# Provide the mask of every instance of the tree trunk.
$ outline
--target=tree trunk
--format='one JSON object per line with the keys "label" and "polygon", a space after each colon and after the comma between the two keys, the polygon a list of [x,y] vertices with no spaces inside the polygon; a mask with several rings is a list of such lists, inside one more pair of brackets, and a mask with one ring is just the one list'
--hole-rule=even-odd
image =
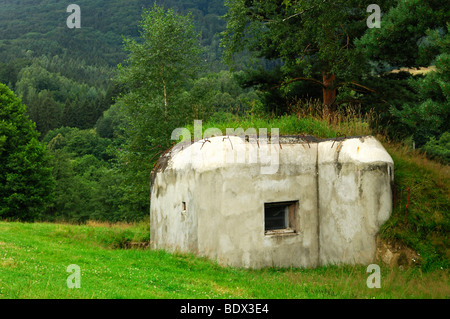
{"label": "tree trunk", "polygon": [[334,111],[335,106],[336,94],[335,79],[335,75],[327,72],[322,72],[323,78],[323,104],[328,106],[330,109]]}
{"label": "tree trunk", "polygon": [[167,97],[166,84],[164,76],[165,75],[164,70],[165,72],[164,63],[162,66],[162,77],[163,89],[164,107],[164,119],[167,120],[167,104],[168,106]]}
{"label": "tree trunk", "polygon": [[164,116],[167,121],[167,106],[168,104],[167,99],[166,84],[164,78],[163,81],[163,89],[164,105]]}

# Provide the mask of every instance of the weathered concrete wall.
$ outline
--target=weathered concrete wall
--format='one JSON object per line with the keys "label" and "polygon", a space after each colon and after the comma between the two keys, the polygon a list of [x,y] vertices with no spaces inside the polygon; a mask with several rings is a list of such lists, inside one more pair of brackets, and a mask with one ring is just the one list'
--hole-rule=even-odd
{"label": "weathered concrete wall", "polygon": [[187,204],[194,202],[195,194],[196,175],[195,171],[189,170],[182,171],[168,170],[161,174],[157,174],[153,183],[151,198],[151,221],[150,225],[151,239],[155,247],[167,249],[173,251],[177,250],[186,252],[189,251],[196,252],[197,248],[197,214],[191,210],[190,214],[183,210],[183,201]]}
{"label": "weathered concrete wall", "polygon": [[[215,137],[206,142],[197,142],[188,147],[178,147],[166,159],[165,168],[155,173],[151,194],[151,237],[152,247],[174,251],[193,252],[212,258],[225,265],[258,268],[268,266],[280,266],[311,267],[329,263],[367,263],[375,254],[375,236],[381,223],[389,217],[391,201],[388,166],[392,175],[392,160],[375,138],[349,139],[332,147],[332,141],[308,144],[295,142],[278,145],[257,145],[254,141],[244,142],[240,137]],[[275,234],[267,235],[264,230],[264,202],[298,201],[295,233]],[[186,211],[183,211],[182,202],[186,202]]]}
{"label": "weathered concrete wall", "polygon": [[376,235],[381,225],[389,218],[392,207],[391,183],[393,179],[393,161],[380,143],[373,137],[347,139],[343,143],[336,142],[333,147],[333,141],[320,142],[318,152],[319,204],[320,234],[320,264],[341,263],[351,264],[355,263],[368,264],[374,260],[376,251]]}
{"label": "weathered concrete wall", "polygon": [[[315,204],[317,196],[315,173],[317,148],[305,149],[299,144],[283,145],[278,170],[273,174],[261,174],[261,163],[252,163],[230,164],[225,167],[204,172],[195,192],[202,197],[197,201],[198,227],[198,249],[200,254],[213,257],[223,264],[256,268],[267,266],[285,266],[296,265],[304,267],[312,267],[318,264],[317,208]],[[297,233],[271,236],[264,235],[264,202],[300,201],[297,222]],[[205,155],[209,155],[209,150],[214,151],[213,145],[206,145]],[[236,145],[241,141],[235,138],[232,145]],[[223,143],[217,140],[214,142]]]}

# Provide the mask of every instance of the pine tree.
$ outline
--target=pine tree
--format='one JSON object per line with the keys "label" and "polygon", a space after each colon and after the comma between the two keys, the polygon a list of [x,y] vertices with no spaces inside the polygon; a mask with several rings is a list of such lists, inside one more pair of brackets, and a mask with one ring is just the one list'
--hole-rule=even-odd
{"label": "pine tree", "polygon": [[[264,1],[250,0],[227,0],[226,5],[230,8],[225,16],[228,24],[221,44],[225,47],[225,61],[231,64],[236,54],[246,49],[250,50],[256,58],[261,58],[271,61],[281,61],[281,83],[269,89],[274,89],[281,86],[286,87],[293,82],[306,81],[315,85],[322,90],[323,103],[329,106],[335,107],[338,89],[342,87],[351,87],[371,91],[356,81],[367,71],[362,54],[355,46],[355,40],[362,36],[367,29],[366,21],[367,15],[367,2],[359,0],[322,1],[314,0],[295,1],[290,0]],[[387,8],[389,2],[384,0],[377,3],[383,3],[383,8]]]}
{"label": "pine tree", "polygon": [[434,63],[436,70],[427,73],[423,78],[413,78],[408,82],[418,97],[419,101],[415,103],[408,102],[403,104],[401,108],[391,107],[391,111],[401,124],[405,126],[412,135],[417,147],[423,146],[429,139],[438,139],[445,132],[450,132],[450,33],[450,24],[447,25],[448,31],[444,37],[440,38],[438,33],[434,31],[434,41],[442,53],[436,57]]}

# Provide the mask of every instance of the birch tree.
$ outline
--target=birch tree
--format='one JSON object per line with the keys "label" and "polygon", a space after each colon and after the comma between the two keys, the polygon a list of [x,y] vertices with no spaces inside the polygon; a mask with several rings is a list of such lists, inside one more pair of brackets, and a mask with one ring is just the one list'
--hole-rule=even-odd
{"label": "birch tree", "polygon": [[196,32],[191,15],[179,15],[172,9],[166,10],[155,3],[154,7],[144,11],[140,25],[140,39],[125,39],[125,48],[128,52],[128,57],[123,65],[119,65],[119,73],[118,80],[125,88],[126,93],[121,96],[119,102],[124,110],[126,143],[121,150],[120,155],[127,176],[128,202],[136,203],[138,210],[146,210],[148,205],[149,187],[149,178],[153,164],[158,157],[158,153],[167,148],[171,145],[171,133],[175,128],[186,125],[192,116],[191,108],[186,97],[186,84],[195,77],[201,66],[202,49],[200,43],[200,34]]}

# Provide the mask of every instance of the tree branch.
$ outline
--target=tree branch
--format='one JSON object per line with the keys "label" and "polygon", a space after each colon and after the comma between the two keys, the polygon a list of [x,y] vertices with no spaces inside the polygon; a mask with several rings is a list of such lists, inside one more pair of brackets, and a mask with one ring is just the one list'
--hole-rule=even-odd
{"label": "tree branch", "polygon": [[319,85],[323,88],[327,88],[326,87],[321,81],[311,78],[300,77],[296,77],[288,81],[283,82],[280,84],[270,88],[269,90],[275,89],[288,84],[298,81],[307,81],[315,83]]}
{"label": "tree branch", "polygon": [[[313,9],[318,6],[321,5],[319,4],[321,3],[317,4],[309,8],[297,13],[292,15],[288,17],[283,19],[282,22],[284,22],[299,15],[301,15],[306,12]],[[322,3],[324,3],[328,1],[329,0],[323,0]]]}
{"label": "tree branch", "polygon": [[364,89],[373,93],[377,92],[373,89],[367,87],[363,85],[357,83],[353,81],[351,82],[350,83],[358,87],[360,87]]}

